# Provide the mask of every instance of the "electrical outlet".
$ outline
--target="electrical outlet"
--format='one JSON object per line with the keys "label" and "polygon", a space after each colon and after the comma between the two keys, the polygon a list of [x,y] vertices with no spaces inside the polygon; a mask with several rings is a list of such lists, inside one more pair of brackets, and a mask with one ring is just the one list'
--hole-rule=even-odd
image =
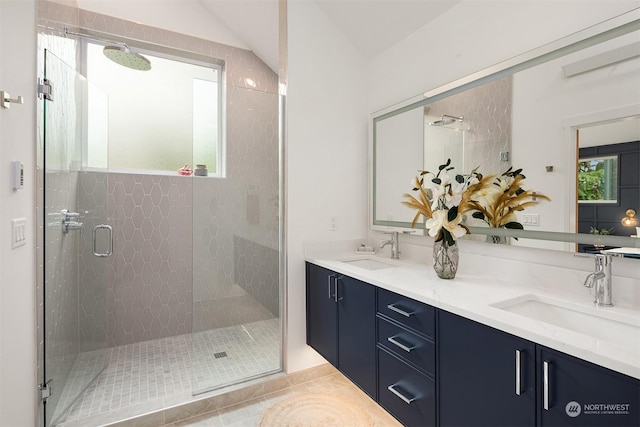
{"label": "electrical outlet", "polygon": [[523,214],[522,219],[523,225],[535,226],[539,226],[540,224],[540,215],[538,214]]}
{"label": "electrical outlet", "polygon": [[338,229],[338,217],[336,216],[331,216],[329,220],[329,231],[337,231]]}

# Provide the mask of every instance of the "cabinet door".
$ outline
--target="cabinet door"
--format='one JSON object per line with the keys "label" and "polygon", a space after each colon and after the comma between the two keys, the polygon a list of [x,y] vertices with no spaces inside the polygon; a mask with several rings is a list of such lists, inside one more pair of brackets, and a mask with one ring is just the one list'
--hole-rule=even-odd
{"label": "cabinet door", "polygon": [[334,366],[338,367],[337,350],[337,306],[334,297],[336,283],[335,279],[336,274],[331,271],[307,262],[306,267],[306,280],[307,344],[312,347]]}
{"label": "cabinet door", "polygon": [[444,311],[440,310],[438,314],[438,324],[437,345],[439,369],[437,379],[439,390],[439,418],[441,426],[535,426],[535,347],[533,343]]}
{"label": "cabinet door", "polygon": [[[538,345],[539,374],[538,379],[538,416],[541,426],[640,426],[640,381],[627,376],[576,358]],[[548,379],[545,385],[545,375]]]}
{"label": "cabinet door", "polygon": [[376,341],[375,330],[376,326],[375,319],[375,287],[371,285],[346,276],[339,276],[338,285],[338,365],[340,370],[374,399],[376,398]]}

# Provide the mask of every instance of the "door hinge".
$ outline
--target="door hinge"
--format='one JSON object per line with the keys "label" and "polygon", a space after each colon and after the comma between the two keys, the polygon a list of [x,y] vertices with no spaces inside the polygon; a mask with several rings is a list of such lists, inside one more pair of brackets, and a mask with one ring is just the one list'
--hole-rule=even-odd
{"label": "door hinge", "polygon": [[38,78],[37,90],[38,98],[45,99],[49,101],[53,101],[52,89],[52,85],[49,79],[44,78]]}
{"label": "door hinge", "polygon": [[53,392],[52,385],[49,384],[53,381],[52,379],[48,381],[38,384],[38,388],[40,395],[40,400],[42,404],[46,404],[48,399],[52,396]]}

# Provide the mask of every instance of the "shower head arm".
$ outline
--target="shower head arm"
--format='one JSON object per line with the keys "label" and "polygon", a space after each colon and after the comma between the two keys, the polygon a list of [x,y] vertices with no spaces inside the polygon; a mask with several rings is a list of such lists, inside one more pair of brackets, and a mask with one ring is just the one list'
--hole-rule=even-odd
{"label": "shower head arm", "polygon": [[[114,44],[122,46],[129,50],[129,46],[126,43],[113,40],[110,40],[81,33],[75,32],[71,32],[66,26],[62,31],[65,37],[71,36],[75,36],[84,38],[105,43]],[[59,31],[61,30],[56,30]]]}
{"label": "shower head arm", "polygon": [[462,116],[456,116],[445,114],[441,116],[441,120],[443,120],[446,118],[452,119],[453,120],[462,122],[464,119],[464,117]]}
{"label": "shower head arm", "polygon": [[147,71],[151,69],[151,62],[147,58],[140,54],[132,51],[126,43],[122,42],[81,33],[69,31],[67,27],[60,29],[43,26],[39,26],[47,30],[63,33],[65,38],[72,36],[84,38],[108,44],[102,49],[105,56],[112,61],[120,65],[134,70]]}

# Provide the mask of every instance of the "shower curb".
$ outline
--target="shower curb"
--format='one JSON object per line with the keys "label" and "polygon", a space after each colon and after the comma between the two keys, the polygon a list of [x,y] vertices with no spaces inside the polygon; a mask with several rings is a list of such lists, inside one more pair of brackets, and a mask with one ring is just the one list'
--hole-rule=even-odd
{"label": "shower curb", "polygon": [[122,419],[122,415],[118,416],[117,411],[111,413],[60,424],[65,427],[85,426],[89,425],[109,427],[156,427],[183,421],[190,418],[210,412],[222,409],[276,392],[335,373],[338,371],[328,363],[319,366],[288,374],[281,372],[240,384],[209,392],[194,397],[190,401],[163,408],[151,409],[147,412]]}

